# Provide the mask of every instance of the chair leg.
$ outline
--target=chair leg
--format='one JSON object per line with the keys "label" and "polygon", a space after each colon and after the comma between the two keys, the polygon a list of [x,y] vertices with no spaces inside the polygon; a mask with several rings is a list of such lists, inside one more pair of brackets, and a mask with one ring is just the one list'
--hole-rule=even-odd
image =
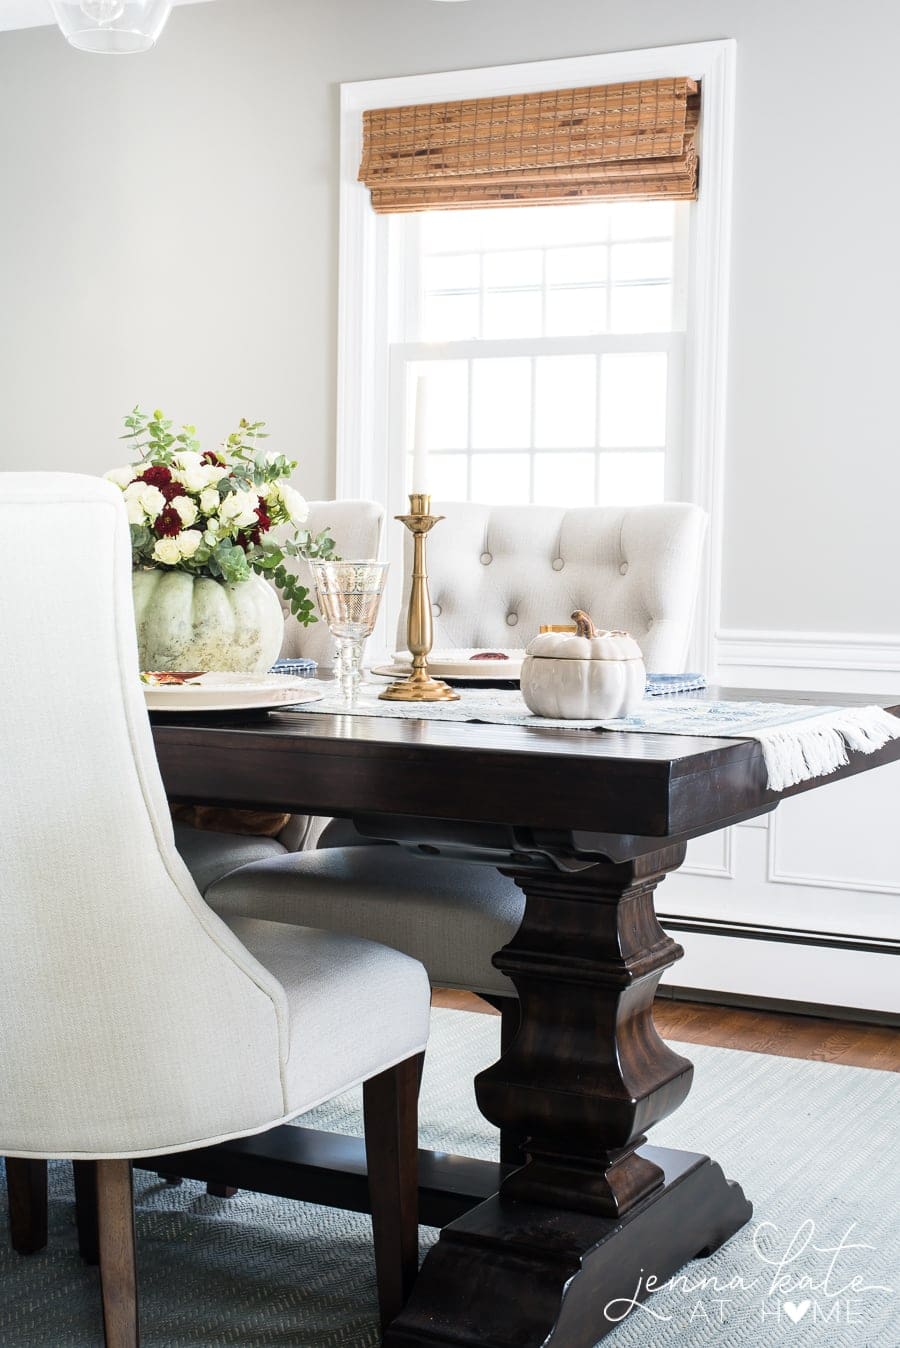
{"label": "chair leg", "polygon": [[418,1087],[423,1055],[417,1055],[365,1082],[363,1090],[366,1150],[380,1316],[383,1329],[398,1315],[409,1295],[418,1270]]}
{"label": "chair leg", "polygon": [[103,1160],[96,1162],[100,1268],[104,1331],[106,1348],[138,1348],[139,1342],[132,1173],[131,1162],[123,1160]]}
{"label": "chair leg", "polygon": [[97,1192],[97,1162],[75,1161],[73,1166],[76,1212],[76,1220],[79,1254],[86,1263],[94,1266],[99,1263],[98,1203]]}
{"label": "chair leg", "polygon": [[31,1255],[46,1247],[48,1234],[47,1161],[38,1159],[7,1158],[5,1162],[9,1205],[9,1223],[12,1247],[19,1255]]}
{"label": "chair leg", "polygon": [[157,1177],[171,1187],[176,1187],[183,1184],[183,1177],[167,1174],[164,1172],[157,1172]]}
{"label": "chair leg", "polygon": [[207,1183],[207,1194],[211,1196],[226,1199],[232,1198],[238,1194],[239,1189],[220,1182],[213,1182],[211,1181]]}

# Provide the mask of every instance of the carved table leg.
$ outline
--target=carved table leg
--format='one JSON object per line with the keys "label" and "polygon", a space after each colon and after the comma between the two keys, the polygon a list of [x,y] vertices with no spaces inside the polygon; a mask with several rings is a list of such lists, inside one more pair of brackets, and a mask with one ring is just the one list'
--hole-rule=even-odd
{"label": "carved table leg", "polygon": [[742,1193],[704,1156],[643,1146],[647,1129],[677,1109],[689,1091],[693,1066],[666,1046],[655,1030],[651,1008],[660,976],[684,952],[658,925],[653,906],[655,885],[684,859],[684,846],[675,846],[628,863],[595,865],[576,873],[514,874],[527,899],[522,926],[493,962],[515,982],[521,1006],[520,1030],[498,1062],[475,1079],[478,1104],[489,1121],[525,1139],[526,1164],[506,1177],[497,1196],[446,1227],[426,1259],[410,1301],[384,1338],[389,1348],[444,1344],[520,1348],[590,1348],[622,1319],[623,1301],[640,1300],[688,1260],[719,1247],[753,1212]]}

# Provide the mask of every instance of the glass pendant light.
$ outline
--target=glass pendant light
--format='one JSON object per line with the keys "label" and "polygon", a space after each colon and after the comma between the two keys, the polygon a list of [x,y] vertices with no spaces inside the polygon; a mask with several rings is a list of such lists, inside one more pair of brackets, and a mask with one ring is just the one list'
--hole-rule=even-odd
{"label": "glass pendant light", "polygon": [[87,52],[109,54],[127,54],[147,51],[154,46],[169,16],[174,0],[50,0],[53,13],[63,34],[72,46]]}

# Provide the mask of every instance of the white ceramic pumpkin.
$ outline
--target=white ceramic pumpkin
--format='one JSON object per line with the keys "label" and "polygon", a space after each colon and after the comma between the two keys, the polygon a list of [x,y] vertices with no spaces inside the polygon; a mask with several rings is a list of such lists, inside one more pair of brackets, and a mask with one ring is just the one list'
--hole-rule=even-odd
{"label": "white ceramic pumpkin", "polygon": [[646,671],[640,647],[629,634],[617,631],[598,631],[586,613],[579,610],[571,616],[578,626],[575,632],[549,632],[540,634],[528,645],[521,673],[521,691],[528,708],[537,715],[559,719],[612,719],[627,715],[634,711],[645,695]]}
{"label": "white ceramic pumpkin", "polygon": [[270,585],[254,572],[247,581],[231,584],[174,570],[151,568],[133,571],[133,588],[140,668],[149,671],[204,671],[265,672],[279,656],[285,624],[279,599]]}

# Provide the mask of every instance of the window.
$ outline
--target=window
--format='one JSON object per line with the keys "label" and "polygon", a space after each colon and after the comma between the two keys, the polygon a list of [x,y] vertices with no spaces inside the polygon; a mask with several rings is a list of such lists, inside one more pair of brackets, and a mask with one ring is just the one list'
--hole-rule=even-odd
{"label": "window", "polygon": [[689,204],[615,202],[434,212],[392,218],[389,227],[397,232],[397,285],[406,284],[405,303],[396,306],[396,339],[390,342],[391,377],[395,387],[388,437],[405,483],[443,500],[570,505],[649,502],[680,494],[678,411],[682,384]]}
{"label": "window", "polygon": [[[714,42],[349,84],[342,86],[337,494],[383,501],[390,515],[401,513],[417,471],[436,499],[459,497],[565,503],[676,498],[694,500],[711,514],[706,574],[697,612],[693,660],[698,668],[715,668],[714,634],[719,610],[735,61],[733,41]],[[672,77],[675,72],[702,84],[700,195],[691,205],[591,203],[385,215],[374,212],[368,189],[358,181],[365,111]],[[395,617],[402,583],[402,529],[389,523],[385,536],[392,569],[387,609]]]}

